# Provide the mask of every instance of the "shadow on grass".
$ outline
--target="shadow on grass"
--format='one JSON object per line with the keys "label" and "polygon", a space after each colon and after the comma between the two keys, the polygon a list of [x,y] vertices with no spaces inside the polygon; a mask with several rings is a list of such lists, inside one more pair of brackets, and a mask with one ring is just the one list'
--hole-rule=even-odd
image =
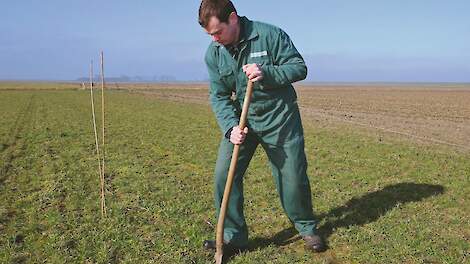
{"label": "shadow on grass", "polygon": [[[326,213],[317,216],[318,221],[325,220],[326,222],[323,226],[319,227],[318,232],[325,240],[333,234],[335,230],[342,227],[361,226],[375,221],[380,217],[384,215],[390,210],[398,205],[410,202],[417,202],[429,197],[439,195],[444,193],[444,187],[440,185],[410,183],[406,182],[387,186],[380,190],[368,193],[356,198],[353,198],[344,205],[333,209]],[[281,231],[269,238],[255,238],[249,242],[249,250],[252,251],[266,247],[270,245],[283,246],[294,242],[301,239],[294,227],[290,227]]]}

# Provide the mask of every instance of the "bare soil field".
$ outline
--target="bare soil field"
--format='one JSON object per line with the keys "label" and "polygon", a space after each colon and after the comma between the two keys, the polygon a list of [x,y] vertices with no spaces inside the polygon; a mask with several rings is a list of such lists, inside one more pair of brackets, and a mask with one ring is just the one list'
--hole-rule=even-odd
{"label": "bare soil field", "polygon": [[[402,136],[421,143],[435,143],[454,147],[463,150],[470,150],[470,84],[297,84],[296,88],[302,113],[304,117],[304,122],[319,122],[331,125],[337,124],[341,125],[345,124],[365,129],[378,135],[391,134]],[[108,85],[112,88],[129,90],[172,100],[208,104],[208,85],[204,83],[194,83],[192,84],[126,84]]]}
{"label": "bare soil field", "polygon": [[462,149],[470,150],[470,85],[431,85],[368,85],[346,86],[301,86],[297,89],[301,108],[304,115],[319,120],[331,122],[344,122],[378,131],[402,135],[421,142],[430,142],[453,146]]}

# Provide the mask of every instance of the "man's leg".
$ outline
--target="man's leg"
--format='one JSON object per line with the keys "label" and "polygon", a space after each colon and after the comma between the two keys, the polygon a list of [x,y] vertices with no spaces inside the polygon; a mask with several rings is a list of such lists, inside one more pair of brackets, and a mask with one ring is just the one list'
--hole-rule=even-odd
{"label": "man's leg", "polygon": [[[244,196],[243,195],[243,176],[255,151],[258,144],[257,138],[253,135],[249,133],[246,138],[244,143],[240,146],[240,150],[235,174],[225,220],[224,229],[224,240],[234,246],[241,247],[246,246],[248,239],[248,231],[243,211]],[[223,138],[220,144],[217,161],[215,169],[215,184],[214,189],[216,213],[218,218],[223,196],[231,160],[234,145],[227,139]]]}
{"label": "man's leg", "polygon": [[311,193],[310,184],[306,173],[307,165],[304,148],[304,141],[303,134],[286,142],[282,146],[278,146],[262,143],[264,148],[268,155],[273,174],[281,201],[282,206],[290,220],[294,223],[295,227],[302,237],[314,235],[316,231],[316,222],[314,218],[311,199]]}

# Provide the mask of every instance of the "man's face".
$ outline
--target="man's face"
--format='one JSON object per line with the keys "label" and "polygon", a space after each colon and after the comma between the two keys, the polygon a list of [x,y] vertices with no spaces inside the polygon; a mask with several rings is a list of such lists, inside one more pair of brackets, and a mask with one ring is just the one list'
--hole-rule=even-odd
{"label": "man's face", "polygon": [[236,42],[238,37],[238,17],[236,13],[232,13],[229,18],[228,23],[220,22],[218,18],[214,16],[210,18],[209,22],[205,30],[211,36],[213,40],[225,46],[230,45]]}

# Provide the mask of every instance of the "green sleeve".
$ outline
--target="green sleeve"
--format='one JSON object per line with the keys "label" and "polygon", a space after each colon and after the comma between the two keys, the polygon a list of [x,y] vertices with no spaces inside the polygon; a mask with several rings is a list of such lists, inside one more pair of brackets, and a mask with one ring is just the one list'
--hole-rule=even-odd
{"label": "green sleeve", "polygon": [[273,61],[273,65],[262,65],[262,69],[264,77],[260,84],[260,88],[265,89],[284,87],[294,82],[305,79],[307,75],[307,68],[303,59],[299,52],[297,50],[287,34],[283,31],[279,30],[271,38],[269,45],[272,45],[270,50]]}
{"label": "green sleeve", "polygon": [[210,82],[209,95],[210,102],[212,109],[215,114],[218,123],[224,135],[231,128],[238,125],[239,121],[238,112],[232,99],[231,100],[232,91],[231,87],[227,87],[223,82],[220,75],[216,61],[216,57],[214,49],[209,49],[206,53],[205,60],[208,70]]}

